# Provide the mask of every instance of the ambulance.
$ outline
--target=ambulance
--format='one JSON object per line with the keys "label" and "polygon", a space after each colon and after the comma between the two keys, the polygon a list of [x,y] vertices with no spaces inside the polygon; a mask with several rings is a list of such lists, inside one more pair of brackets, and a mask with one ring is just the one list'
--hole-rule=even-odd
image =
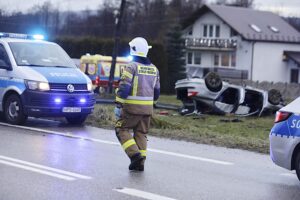
{"label": "ambulance", "polygon": [[29,116],[36,117],[65,117],[69,124],[82,124],[94,108],[95,100],[92,88],[92,83],[90,79],[76,67],[74,63],[63,49],[55,43],[44,41],[42,35],[29,35],[9,33],[0,33],[0,112],[8,123],[15,124],[24,124]]}
{"label": "ambulance", "polygon": [[[109,79],[112,60],[112,56],[103,56],[98,54],[94,55],[86,54],[80,58],[80,70],[88,76],[92,81],[93,85],[93,89],[95,93],[102,93],[106,92],[107,89],[109,84]],[[118,82],[120,78],[120,74],[121,74],[124,68],[130,61],[130,57],[117,57],[115,70],[113,86],[114,88],[118,87]]]}

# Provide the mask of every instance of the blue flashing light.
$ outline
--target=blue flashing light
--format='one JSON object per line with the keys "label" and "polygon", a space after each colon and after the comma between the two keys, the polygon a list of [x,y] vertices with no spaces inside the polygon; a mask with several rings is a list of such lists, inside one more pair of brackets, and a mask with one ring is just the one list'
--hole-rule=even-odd
{"label": "blue flashing light", "polygon": [[81,98],[80,101],[80,103],[86,103],[86,99],[85,98]]}
{"label": "blue flashing light", "polygon": [[32,38],[36,40],[44,40],[44,36],[39,34],[35,34],[37,35],[33,35]]}
{"label": "blue flashing light", "polygon": [[9,38],[24,39],[29,39],[40,40],[44,40],[45,38],[44,36],[39,34],[33,35],[22,34],[16,33],[10,33],[0,32],[0,37],[5,38]]}
{"label": "blue flashing light", "polygon": [[58,104],[62,102],[61,98],[56,98],[54,99],[55,103],[57,103]]}
{"label": "blue flashing light", "polygon": [[129,55],[130,56],[127,56],[128,61],[130,61],[130,63],[133,59],[133,56]]}

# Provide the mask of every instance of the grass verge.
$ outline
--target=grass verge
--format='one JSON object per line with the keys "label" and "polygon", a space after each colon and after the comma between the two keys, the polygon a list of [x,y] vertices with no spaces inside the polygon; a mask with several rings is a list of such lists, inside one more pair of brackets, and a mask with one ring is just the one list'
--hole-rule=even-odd
{"label": "grass verge", "polygon": [[[151,122],[151,128],[149,134],[155,136],[195,142],[197,143],[210,144],[232,148],[238,148],[263,153],[269,153],[269,143],[268,136],[274,120],[273,116],[257,118],[257,117],[237,118],[233,116],[214,116],[210,115],[204,116],[181,116],[176,112],[172,111],[168,111],[168,115],[160,115],[161,110],[155,110],[155,114]],[[94,113],[90,115],[86,122],[89,125],[104,128],[113,129],[115,120],[113,111],[114,107],[113,105],[96,105]],[[165,97],[167,100],[172,97]]]}

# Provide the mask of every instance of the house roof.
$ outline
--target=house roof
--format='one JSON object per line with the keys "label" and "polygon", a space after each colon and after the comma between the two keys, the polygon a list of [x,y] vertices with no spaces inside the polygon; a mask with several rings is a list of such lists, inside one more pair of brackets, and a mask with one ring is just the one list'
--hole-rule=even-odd
{"label": "house roof", "polygon": [[191,25],[199,18],[204,14],[210,11],[212,12],[220,18],[243,37],[244,39],[249,40],[259,41],[278,42],[285,42],[300,43],[300,33],[294,28],[279,16],[271,12],[254,10],[253,9],[237,7],[216,5],[204,5],[197,11],[188,19],[183,23],[184,28],[185,28]]}
{"label": "house roof", "polygon": [[284,54],[287,58],[292,60],[299,65],[300,65],[300,52],[298,51],[284,51]]}

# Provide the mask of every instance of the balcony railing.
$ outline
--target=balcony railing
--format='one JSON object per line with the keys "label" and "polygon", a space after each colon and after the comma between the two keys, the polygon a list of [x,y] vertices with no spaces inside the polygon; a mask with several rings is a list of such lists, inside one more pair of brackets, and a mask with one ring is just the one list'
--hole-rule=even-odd
{"label": "balcony railing", "polygon": [[237,46],[237,40],[233,39],[219,39],[201,38],[186,38],[185,41],[185,45],[187,48],[206,49],[213,49],[230,50],[235,50]]}

